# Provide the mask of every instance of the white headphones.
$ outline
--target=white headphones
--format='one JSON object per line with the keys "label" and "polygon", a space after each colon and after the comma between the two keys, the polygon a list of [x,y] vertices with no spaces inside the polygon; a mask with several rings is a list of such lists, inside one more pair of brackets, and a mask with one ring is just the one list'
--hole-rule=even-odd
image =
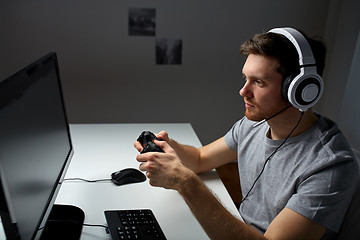
{"label": "white headphones", "polygon": [[284,36],[290,40],[295,47],[298,53],[299,57],[300,73],[295,76],[290,76],[284,79],[282,86],[282,90],[284,98],[288,100],[293,106],[297,108],[301,111],[305,111],[316,104],[320,98],[323,92],[324,86],[322,78],[317,74],[316,67],[316,63],[310,46],[308,42],[304,36],[298,31],[292,28],[275,28],[270,30],[269,32],[280,34]]}

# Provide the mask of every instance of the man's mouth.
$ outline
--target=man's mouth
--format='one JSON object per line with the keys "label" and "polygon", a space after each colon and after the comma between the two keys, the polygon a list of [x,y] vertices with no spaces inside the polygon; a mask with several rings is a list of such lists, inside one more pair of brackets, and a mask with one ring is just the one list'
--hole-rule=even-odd
{"label": "man's mouth", "polygon": [[255,106],[247,102],[245,102],[245,107],[248,108],[254,108]]}

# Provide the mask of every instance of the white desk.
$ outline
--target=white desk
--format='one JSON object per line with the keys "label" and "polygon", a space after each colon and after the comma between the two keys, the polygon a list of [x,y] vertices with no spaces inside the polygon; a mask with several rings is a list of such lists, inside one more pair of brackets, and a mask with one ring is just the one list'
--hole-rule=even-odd
{"label": "white desk", "polygon": [[[80,207],[85,213],[85,223],[94,224],[106,224],[104,209],[142,209],[147,208],[153,211],[168,240],[181,239],[209,239],[179,194],[175,191],[150,186],[148,180],[141,183],[119,186],[110,182],[102,183],[68,182],[63,183],[56,201],[57,204],[68,204]],[[112,172],[126,168],[138,168],[139,164],[135,159],[138,152],[132,145],[143,130],[149,130],[155,133],[165,129],[170,136],[180,142],[197,147],[202,146],[190,124],[75,124],[70,127],[75,152],[67,173],[66,178],[78,177],[92,180],[108,178]],[[224,186],[214,170],[201,176],[205,183],[231,213],[240,218],[239,214]],[[103,228],[83,227],[82,240],[110,239]]]}

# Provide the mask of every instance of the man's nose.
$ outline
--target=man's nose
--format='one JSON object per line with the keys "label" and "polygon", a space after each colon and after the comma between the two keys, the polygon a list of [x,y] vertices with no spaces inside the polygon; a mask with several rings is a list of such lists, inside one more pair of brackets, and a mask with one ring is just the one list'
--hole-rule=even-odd
{"label": "man's nose", "polygon": [[249,85],[247,81],[241,89],[240,88],[239,94],[243,97],[249,98],[252,97],[252,93]]}

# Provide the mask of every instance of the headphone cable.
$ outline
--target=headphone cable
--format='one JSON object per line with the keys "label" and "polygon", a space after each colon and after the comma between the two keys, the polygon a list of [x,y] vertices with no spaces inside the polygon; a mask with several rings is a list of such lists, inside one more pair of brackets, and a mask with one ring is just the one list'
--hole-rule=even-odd
{"label": "headphone cable", "polygon": [[269,117],[258,122],[253,125],[253,127],[256,127],[260,125],[266,121],[267,121],[273,118],[279,114],[283,112],[292,106],[291,104],[287,106],[283,108],[283,109]]}
{"label": "headphone cable", "polygon": [[301,111],[301,115],[297,123],[290,133],[288,135],[280,145],[271,153],[265,161],[263,166],[262,169],[245,196],[241,201],[239,207],[245,201],[254,187],[256,183],[259,179],[263,173],[265,169],[266,165],[273,156],[285,143],[288,140],[292,133],[293,133],[300,123],[305,112]]}

